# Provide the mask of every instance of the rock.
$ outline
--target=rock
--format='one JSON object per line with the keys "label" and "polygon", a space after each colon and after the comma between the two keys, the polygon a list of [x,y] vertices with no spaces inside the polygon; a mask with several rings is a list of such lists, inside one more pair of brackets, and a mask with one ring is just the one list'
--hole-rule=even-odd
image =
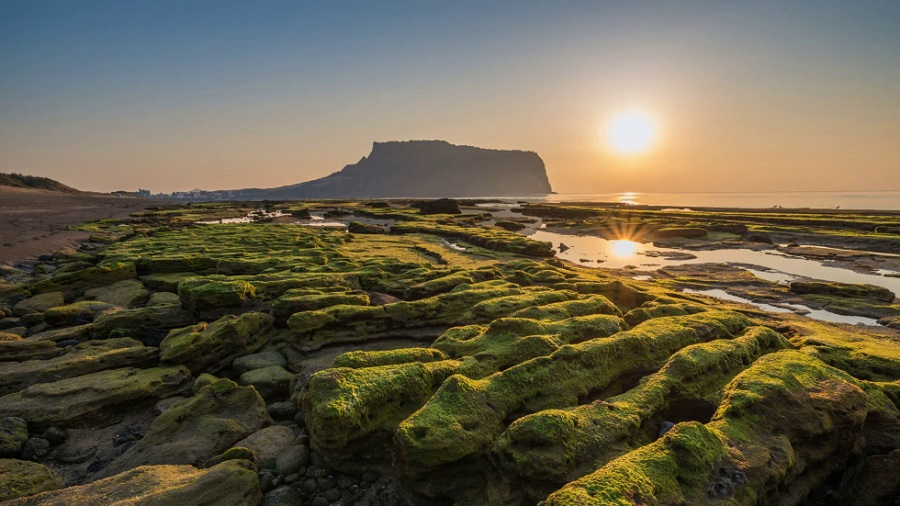
{"label": "rock", "polygon": [[261,468],[275,468],[276,459],[284,450],[290,446],[295,437],[292,429],[284,426],[272,426],[260,430],[240,441],[235,444],[236,447],[242,447],[250,449],[255,453],[257,466]]}
{"label": "rock", "polygon": [[300,219],[308,220],[312,219],[312,215],[308,209],[301,209],[299,210],[295,210],[290,213],[292,217]]}
{"label": "rock", "polygon": [[178,284],[178,294],[185,307],[198,311],[216,308],[241,305],[256,297],[256,288],[249,282],[242,280],[226,280],[195,278],[190,278],[182,281]]}
{"label": "rock", "polygon": [[420,214],[430,215],[433,214],[461,214],[461,211],[456,200],[447,198],[439,198],[441,199],[423,201],[419,204]]}
{"label": "rock", "polygon": [[274,323],[274,317],[261,313],[246,313],[239,316],[227,315],[210,324],[203,323],[189,327],[172,330],[160,344],[161,364],[184,364],[196,373],[205,372],[216,373],[231,365],[237,357],[256,351],[268,342],[270,330]]}
{"label": "rock", "polygon": [[49,427],[42,435],[41,437],[49,442],[52,447],[55,447],[61,445],[66,442],[67,436],[65,430],[57,427]]}
{"label": "rock", "polygon": [[794,281],[790,283],[790,292],[800,294],[808,294],[825,295],[841,297],[854,297],[870,299],[880,302],[891,303],[895,299],[895,294],[889,290],[875,285],[842,283],[836,282]]}
{"label": "rock", "polygon": [[38,438],[28,438],[22,448],[22,459],[26,460],[35,461],[41,460],[49,453],[50,447],[50,443],[46,439]]}
{"label": "rock", "polygon": [[98,288],[86,290],[84,296],[88,299],[107,303],[111,305],[127,308],[131,308],[145,304],[150,297],[150,293],[144,286],[142,282],[136,279],[126,279],[107,286],[102,286]]}
{"label": "rock", "polygon": [[297,411],[293,403],[289,401],[283,401],[279,402],[274,402],[268,405],[267,406],[267,411],[272,418],[278,420],[287,420],[293,418]]}
{"label": "rock", "polygon": [[106,476],[147,464],[189,464],[198,466],[210,458],[219,454],[271,422],[261,398],[252,388],[240,387],[230,380],[222,379],[200,389],[194,396],[171,407],[156,418],[145,436],[134,447],[111,463],[105,471]]}
{"label": "rock", "polygon": [[674,227],[670,228],[665,228],[657,229],[654,233],[655,237],[662,238],[676,237],[685,238],[699,238],[704,237],[708,234],[707,230],[700,228],[678,227]]}
{"label": "rock", "polygon": [[23,418],[15,417],[7,417],[0,419],[0,458],[7,457],[18,457],[21,453],[22,447],[28,439],[29,435],[27,423]]}
{"label": "rock", "polygon": [[662,437],[670,430],[675,426],[675,423],[668,421],[664,421],[660,423],[658,434],[657,433],[657,437]]}
{"label": "rock", "polygon": [[277,456],[275,464],[275,471],[282,476],[287,476],[299,472],[302,467],[306,465],[309,461],[310,452],[306,446],[298,445],[294,445],[286,448]]}
{"label": "rock", "polygon": [[19,392],[0,397],[0,412],[24,418],[32,429],[44,429],[51,426],[66,427],[77,427],[85,424],[96,425],[116,415],[120,408],[136,402],[145,402],[174,395],[186,389],[190,383],[190,371],[183,367],[159,367],[150,369],[125,368],[94,373],[50,383],[34,384]]}
{"label": "rock", "polygon": [[208,469],[199,470],[191,466],[177,465],[144,466],[84,485],[57,490],[13,501],[7,506],[69,506],[74,504],[97,505],[116,504],[127,505],[210,505],[257,506],[262,499],[257,476],[251,462],[239,460],[231,460]]}
{"label": "rock", "polygon": [[53,307],[62,306],[65,302],[65,295],[61,292],[51,292],[37,295],[17,303],[13,308],[13,313],[18,316],[37,313],[41,313]]}
{"label": "rock", "polygon": [[54,307],[47,310],[43,316],[43,321],[52,326],[57,327],[88,323],[93,322],[96,317],[102,314],[112,312],[119,309],[117,306],[103,302],[95,301],[81,301],[72,304]]}
{"label": "rock", "polygon": [[304,498],[300,491],[290,486],[282,486],[266,494],[263,499],[262,506],[293,506],[302,504]]}
{"label": "rock", "polygon": [[[29,327],[33,327],[42,323],[44,323],[44,318],[43,314],[39,313],[32,313],[21,316],[20,320],[21,324]],[[33,331],[29,328],[29,332]]]}
{"label": "rock", "polygon": [[80,342],[90,338],[90,334],[91,324],[85,324],[76,326],[49,330],[30,336],[30,339],[36,340],[53,341],[57,343],[65,341],[71,341]]}
{"label": "rock", "polygon": [[171,304],[180,304],[180,297],[176,293],[168,292],[158,292],[152,294],[146,304],[148,306],[157,306]]}
{"label": "rock", "polygon": [[764,243],[773,244],[772,238],[767,234],[759,232],[753,232],[755,233],[750,233],[744,236],[744,240],[751,242]]}
{"label": "rock", "polygon": [[186,397],[178,396],[174,396],[161,400],[154,405],[154,414],[159,415],[177,403],[186,399]]}
{"label": "rock", "polygon": [[22,326],[21,319],[17,317],[13,318],[14,317],[5,317],[0,320],[0,330],[4,330],[8,329]]}
{"label": "rock", "polygon": [[96,318],[91,328],[91,335],[95,338],[105,338],[115,331],[123,332],[126,336],[138,338],[157,335],[166,330],[190,325],[195,321],[192,315],[178,305],[162,305],[142,308],[130,309],[102,315]]}
{"label": "rock", "polygon": [[[110,369],[126,367],[148,367],[156,363],[158,356],[158,349],[143,346],[140,342],[130,338],[121,338],[98,341],[90,341],[76,345],[64,355],[42,360],[31,360],[19,363],[10,364],[0,371],[0,395],[16,392],[36,383],[47,383]],[[53,342],[46,341],[49,345]]]}
{"label": "rock", "polygon": [[355,221],[350,221],[348,225],[348,232],[352,233],[361,234],[382,234],[386,233],[385,227],[380,225],[374,224],[368,224]]}
{"label": "rock", "polygon": [[234,360],[232,367],[237,374],[243,374],[252,370],[273,366],[283,367],[287,367],[287,361],[282,354],[274,351],[267,351],[243,356]]}
{"label": "rock", "polygon": [[14,340],[0,340],[0,363],[44,359],[55,357],[63,353],[62,349],[57,348],[56,343],[52,341],[40,340],[33,338]]}
{"label": "rock", "polygon": [[368,292],[367,294],[370,300],[371,305],[380,306],[396,303],[401,301],[403,299],[388,294],[376,292]]}
{"label": "rock", "polygon": [[[22,497],[26,497],[43,492],[59,489],[64,486],[62,478],[55,472],[43,464],[13,459],[0,459],[0,501],[7,501]],[[23,502],[14,502],[10,504],[27,504]],[[31,504],[42,504],[39,502],[32,502]]]}
{"label": "rock", "polygon": [[208,373],[202,373],[197,377],[192,386],[192,393],[196,394],[204,387],[211,385],[220,379],[215,376]]}
{"label": "rock", "polygon": [[39,294],[51,292],[65,292],[72,296],[76,295],[87,289],[106,286],[122,280],[136,278],[137,274],[135,266],[132,262],[123,262],[107,261],[95,266],[70,272],[57,273],[49,278],[39,281],[32,286],[32,292]]}
{"label": "rock", "polygon": [[62,447],[55,452],[52,459],[64,464],[80,464],[86,462],[94,457],[97,451],[96,447],[73,445],[69,444]]}
{"label": "rock", "polygon": [[523,230],[527,226],[525,224],[518,222],[501,220],[497,220],[494,226],[496,226],[509,231],[516,231]]}
{"label": "rock", "polygon": [[239,382],[244,385],[253,386],[260,394],[265,399],[287,399],[289,394],[288,387],[294,375],[283,368],[278,366],[270,366],[260,369],[255,369],[245,373],[240,376]]}
{"label": "rock", "polygon": [[220,455],[209,458],[201,467],[204,468],[212,467],[228,460],[245,460],[256,463],[258,459],[254,451],[250,449],[240,446],[235,446],[230,448]]}

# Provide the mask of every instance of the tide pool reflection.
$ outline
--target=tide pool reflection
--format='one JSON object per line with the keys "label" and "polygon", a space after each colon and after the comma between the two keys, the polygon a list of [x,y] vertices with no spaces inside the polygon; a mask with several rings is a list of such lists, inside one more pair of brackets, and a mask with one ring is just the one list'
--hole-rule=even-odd
{"label": "tide pool reflection", "polygon": [[615,255],[619,257],[630,257],[634,255],[638,249],[639,243],[630,240],[623,239],[619,240],[615,240],[609,241],[610,247],[610,251]]}

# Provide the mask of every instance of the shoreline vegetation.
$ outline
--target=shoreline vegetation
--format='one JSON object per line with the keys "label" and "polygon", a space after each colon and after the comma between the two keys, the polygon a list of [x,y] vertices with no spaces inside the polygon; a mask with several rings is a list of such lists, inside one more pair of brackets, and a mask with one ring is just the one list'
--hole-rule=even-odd
{"label": "shoreline vegetation", "polygon": [[[759,278],[752,267],[730,263],[688,263],[644,271],[632,266],[609,270],[597,259],[563,260],[564,244],[535,240],[538,231],[573,237],[626,241],[679,251],[682,259],[703,251],[758,251],[814,261],[891,280],[900,270],[900,211],[681,209],[594,203],[534,203],[498,200],[354,200],[223,202],[172,204],[135,199],[109,215],[73,215],[72,244],[3,266],[0,276],[0,500],[15,505],[131,502],[201,504],[507,505],[754,504],[880,505],[900,495],[895,469],[900,462],[900,309],[896,293],[884,287],[800,277],[784,282]],[[803,315],[796,307],[870,319],[874,325],[832,324]],[[754,305],[701,295],[719,289]]]}

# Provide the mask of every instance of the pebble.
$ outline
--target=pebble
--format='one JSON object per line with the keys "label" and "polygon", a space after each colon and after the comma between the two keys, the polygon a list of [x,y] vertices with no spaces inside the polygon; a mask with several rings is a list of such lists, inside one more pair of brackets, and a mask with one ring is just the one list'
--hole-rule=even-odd
{"label": "pebble", "polygon": [[295,473],[290,475],[285,478],[284,482],[289,485],[294,483],[298,481],[300,479],[300,475],[299,473]]}
{"label": "pebble", "polygon": [[282,402],[275,402],[268,405],[266,409],[271,417],[277,419],[288,419],[293,418],[297,410],[293,403],[288,401],[284,401]]}
{"label": "pebble", "polygon": [[311,505],[309,506],[328,506],[329,504],[329,500],[321,496],[317,496],[311,500],[309,504]]}
{"label": "pebble", "polygon": [[265,494],[262,504],[264,506],[292,506],[302,504],[303,500],[302,494],[295,488],[288,486],[282,486],[271,491]]}
{"label": "pebble", "polygon": [[47,440],[51,446],[58,446],[62,444],[66,441],[67,437],[66,433],[63,429],[56,427],[50,427],[43,433],[42,438]]}
{"label": "pebble", "polygon": [[299,472],[300,468],[306,465],[309,460],[309,450],[304,446],[295,445],[289,447],[279,454],[276,459],[275,469],[278,474],[285,475],[290,475]]}

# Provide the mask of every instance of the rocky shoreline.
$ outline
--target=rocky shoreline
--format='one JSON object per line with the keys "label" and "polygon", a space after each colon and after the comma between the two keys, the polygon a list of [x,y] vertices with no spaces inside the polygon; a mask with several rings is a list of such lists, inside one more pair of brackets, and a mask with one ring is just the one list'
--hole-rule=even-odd
{"label": "rocky shoreline", "polygon": [[[253,504],[369,505],[472,504],[655,504],[728,502],[732,504],[888,504],[899,492],[890,464],[900,462],[900,332],[890,327],[864,328],[818,322],[793,314],[773,314],[677,291],[687,286],[743,285],[748,295],[760,287],[731,270],[667,271],[652,281],[635,281],[628,271],[592,269],[553,259],[553,246],[516,233],[530,221],[475,212],[472,203],[423,204],[409,201],[271,202],[267,210],[286,217],[333,213],[356,223],[347,230],[297,226],[261,215],[254,223],[220,223],[252,211],[251,204],[223,203],[163,207],[77,227],[90,238],[79,249],[67,249],[3,271],[0,289],[0,500],[7,504]],[[799,301],[814,297],[895,321],[899,313],[893,292],[849,285],[809,284],[788,290]],[[644,227],[658,238],[695,241],[721,232],[721,216],[712,223],[673,226],[655,215]],[[539,205],[524,214],[561,219],[555,227],[597,231],[596,209]],[[882,231],[854,232],[857,241],[884,246],[900,239],[889,227]]]}

